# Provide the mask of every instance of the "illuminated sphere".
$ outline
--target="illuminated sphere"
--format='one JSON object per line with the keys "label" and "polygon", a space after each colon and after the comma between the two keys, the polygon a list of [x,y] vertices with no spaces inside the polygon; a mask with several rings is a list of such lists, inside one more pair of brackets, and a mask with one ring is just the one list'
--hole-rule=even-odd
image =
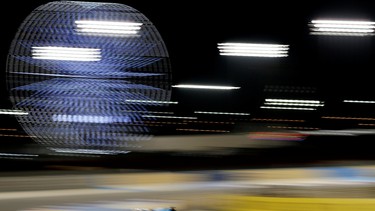
{"label": "illuminated sphere", "polygon": [[29,114],[17,116],[17,120],[24,130],[36,141],[57,152],[70,152],[76,150],[91,152],[118,153],[135,149],[142,146],[142,142],[150,139],[152,133],[144,122],[145,117],[163,105],[154,101],[169,101],[171,94],[171,70],[168,52],[162,38],[154,25],[141,13],[135,9],[126,5],[114,3],[56,1],[39,6],[21,24],[10,46],[7,64],[7,82],[11,101],[16,109],[24,111]]}

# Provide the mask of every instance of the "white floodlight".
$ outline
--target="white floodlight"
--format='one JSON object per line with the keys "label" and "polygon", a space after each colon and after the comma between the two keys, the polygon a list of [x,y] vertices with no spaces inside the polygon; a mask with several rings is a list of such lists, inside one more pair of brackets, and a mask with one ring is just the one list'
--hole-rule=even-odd
{"label": "white floodlight", "polygon": [[100,61],[101,59],[101,51],[100,49],[88,48],[82,48],[66,47],[47,46],[43,47],[32,47],[32,58],[36,59],[49,60],[56,60],[77,61]]}
{"label": "white floodlight", "polygon": [[287,57],[288,53],[289,45],[267,44],[262,44],[242,43],[218,43],[218,47],[220,54],[220,55],[227,56],[237,56],[258,57]]}
{"label": "white floodlight", "polygon": [[333,20],[312,20],[310,25],[311,27],[311,34],[316,35],[333,35],[356,36],[364,36],[373,35],[375,27],[375,22],[363,21],[355,21]]}
{"label": "white floodlight", "polygon": [[89,35],[117,36],[120,35],[133,35],[137,34],[140,30],[142,25],[142,23],[127,22],[113,21],[105,21],[83,20],[77,20],[75,22],[77,29],[78,32]]}

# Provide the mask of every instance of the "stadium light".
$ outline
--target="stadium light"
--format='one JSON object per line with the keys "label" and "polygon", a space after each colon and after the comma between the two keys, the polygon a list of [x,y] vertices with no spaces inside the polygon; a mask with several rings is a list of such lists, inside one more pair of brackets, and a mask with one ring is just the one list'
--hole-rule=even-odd
{"label": "stadium light", "polygon": [[100,49],[89,48],[85,48],[63,47],[50,46],[40,47],[34,47],[36,46],[32,47],[32,56],[34,59],[55,60],[76,61],[99,61],[101,60]]}
{"label": "stadium light", "polygon": [[227,56],[236,56],[257,57],[287,57],[288,53],[289,45],[266,44],[262,44],[242,43],[219,43],[218,46],[218,50],[219,48],[220,55]]}
{"label": "stadium light", "polygon": [[138,33],[141,28],[142,24],[142,23],[127,22],[123,22],[117,21],[119,22],[111,21],[105,21],[83,20],[77,20],[75,22],[77,29],[78,32],[89,35],[104,35],[102,36],[109,35],[109,36],[116,35],[133,35]]}
{"label": "stadium light", "polygon": [[373,35],[375,26],[375,22],[363,21],[355,21],[333,20],[312,20],[310,26],[311,26],[310,30],[312,35],[333,35],[356,36],[366,36]]}

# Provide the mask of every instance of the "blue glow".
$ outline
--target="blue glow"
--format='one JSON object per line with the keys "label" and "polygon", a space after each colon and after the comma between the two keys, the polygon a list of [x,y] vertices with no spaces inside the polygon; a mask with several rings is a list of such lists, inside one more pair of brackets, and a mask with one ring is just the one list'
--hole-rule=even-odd
{"label": "blue glow", "polygon": [[[105,147],[105,150],[113,151],[132,150],[141,146],[141,141],[149,140],[152,135],[148,127],[143,125],[144,115],[150,114],[148,110],[150,101],[156,101],[165,102],[170,101],[171,89],[171,72],[168,52],[162,39],[154,25],[141,13],[135,9],[122,4],[66,1],[56,1],[42,5],[34,10],[24,21],[13,40],[8,56],[7,71],[7,81],[10,88],[10,97],[15,109],[21,110],[29,114],[16,117],[24,130],[38,142],[52,148],[74,148],[80,151],[101,150],[97,147]],[[168,106],[168,104],[157,104],[157,106]],[[121,34],[126,31],[133,31],[130,33]],[[135,104],[130,101],[140,102]]]}

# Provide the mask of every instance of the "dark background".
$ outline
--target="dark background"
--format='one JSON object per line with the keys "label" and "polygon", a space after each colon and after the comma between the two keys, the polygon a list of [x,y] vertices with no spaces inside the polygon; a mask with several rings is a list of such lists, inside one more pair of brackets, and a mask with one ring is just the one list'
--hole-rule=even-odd
{"label": "dark background", "polygon": [[[309,35],[308,22],[320,18],[366,20],[375,21],[375,5],[370,1],[336,1],[228,1],[213,3],[206,1],[149,1],[131,0],[111,2],[125,4],[135,8],[148,17],[158,29],[165,42],[171,58],[173,84],[183,83],[240,86],[241,90],[230,92],[173,89],[171,101],[178,101],[179,105],[173,108],[176,114],[189,116],[196,110],[209,111],[240,112],[251,113],[251,118],[305,118],[309,120],[309,126],[324,129],[349,129],[359,126],[355,124],[321,120],[320,116],[338,116],[375,117],[374,105],[356,106],[343,104],[342,99],[374,100],[373,88],[374,52],[374,37],[354,37],[320,36]],[[5,76],[7,55],[10,44],[23,20],[37,7],[50,1],[16,1],[7,2],[3,7],[2,17],[1,62],[3,68],[0,88],[2,109],[10,109]],[[338,148],[343,149],[337,154],[339,158],[362,159],[371,159],[372,136],[351,138],[333,137],[313,137],[307,145],[314,143],[313,149],[306,154],[302,151],[298,152],[298,156],[305,155],[305,160],[326,159],[334,155]],[[289,58],[264,58],[226,57],[220,56],[216,46],[221,42],[244,42],[290,44]],[[314,113],[267,111],[259,109],[265,97],[304,97],[325,101],[325,108]],[[18,151],[26,144],[34,143],[29,139],[2,136],[2,148],[9,152]],[[280,151],[262,151],[262,159],[258,159],[270,164],[275,161],[270,155],[282,157],[291,152],[284,149]],[[17,128],[17,134],[25,135],[14,118],[1,114],[2,126]],[[269,91],[276,87],[314,90],[312,92],[277,92]],[[252,125],[249,119],[236,121],[246,125]],[[295,161],[294,157],[284,162]],[[238,162],[243,157],[237,157]],[[317,154],[322,155],[317,159]]]}

